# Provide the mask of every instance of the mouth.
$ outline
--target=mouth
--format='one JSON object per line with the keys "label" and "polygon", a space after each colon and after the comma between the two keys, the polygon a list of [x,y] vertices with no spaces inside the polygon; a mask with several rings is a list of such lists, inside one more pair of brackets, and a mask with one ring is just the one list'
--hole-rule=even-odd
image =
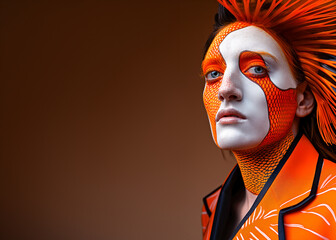
{"label": "mouth", "polygon": [[243,114],[238,111],[234,109],[223,109],[219,111],[216,116],[216,122],[220,123],[221,124],[230,124],[237,123],[241,121],[246,119],[246,118]]}

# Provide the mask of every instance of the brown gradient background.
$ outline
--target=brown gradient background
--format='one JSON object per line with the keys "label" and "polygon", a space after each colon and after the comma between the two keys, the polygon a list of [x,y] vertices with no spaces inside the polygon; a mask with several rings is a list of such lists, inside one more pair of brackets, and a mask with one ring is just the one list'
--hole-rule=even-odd
{"label": "brown gradient background", "polygon": [[1,82],[1,213],[1,239],[111,239],[119,240],[140,239],[201,239],[201,215],[202,197],[214,189],[223,181],[234,163],[224,160],[213,142],[202,100],[203,81],[200,77],[200,66],[204,44],[211,29],[218,2],[213,0],[129,1],[55,1],[36,1],[2,0],[0,16]]}

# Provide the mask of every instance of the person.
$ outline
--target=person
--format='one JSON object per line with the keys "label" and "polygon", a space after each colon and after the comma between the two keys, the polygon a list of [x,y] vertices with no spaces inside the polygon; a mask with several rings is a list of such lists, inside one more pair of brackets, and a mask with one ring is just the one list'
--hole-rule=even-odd
{"label": "person", "polygon": [[216,15],[214,29],[207,42],[202,67],[205,83],[203,99],[207,113],[214,142],[220,149],[233,151],[237,163],[223,184],[203,199],[202,223],[204,240],[247,239],[336,239],[336,133],[336,60],[336,1],[329,0],[219,0],[220,5]]}

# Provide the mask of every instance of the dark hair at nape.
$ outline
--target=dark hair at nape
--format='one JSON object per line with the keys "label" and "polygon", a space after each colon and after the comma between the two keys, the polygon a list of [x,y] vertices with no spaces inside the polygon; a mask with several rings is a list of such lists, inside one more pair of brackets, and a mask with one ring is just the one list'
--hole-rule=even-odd
{"label": "dark hair at nape", "polygon": [[227,25],[231,23],[236,21],[236,19],[225,7],[220,4],[219,4],[218,8],[218,12],[216,13],[214,18],[215,22],[213,26],[213,30],[209,36],[205,44],[204,49],[203,58],[204,58],[207,51],[218,32],[222,27]]}
{"label": "dark hair at nape", "polygon": [[[336,145],[332,144],[333,145],[327,145],[324,141],[319,131],[317,123],[316,112],[316,108],[317,106],[315,105],[314,109],[311,114],[301,119],[300,120],[300,129],[304,134],[310,141],[322,157],[330,160],[331,161],[336,163]],[[333,129],[333,131],[335,131],[335,127],[331,126]]]}

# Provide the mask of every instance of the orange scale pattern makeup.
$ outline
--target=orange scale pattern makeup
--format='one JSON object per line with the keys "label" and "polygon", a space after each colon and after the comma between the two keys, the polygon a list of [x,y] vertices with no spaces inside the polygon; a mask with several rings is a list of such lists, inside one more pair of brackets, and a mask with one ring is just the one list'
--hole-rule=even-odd
{"label": "orange scale pattern makeup", "polygon": [[259,77],[246,71],[252,66],[257,65],[266,68],[266,64],[264,62],[262,57],[258,53],[250,52],[243,52],[240,56],[240,60],[239,62],[242,73],[249,79],[257,84],[261,87],[265,94],[268,107],[270,126],[269,132],[265,138],[260,145],[261,146],[267,145],[280,140],[284,138],[288,133],[293,123],[297,106],[296,93],[295,89],[282,90],[275,86],[271,80],[267,73]]}
{"label": "orange scale pattern makeup", "polygon": [[[244,180],[245,187],[251,192],[258,195],[264,185],[293,140],[294,136],[290,130],[294,119],[297,106],[295,89],[281,90],[272,82],[268,74],[268,70],[264,60],[259,53],[246,51],[241,53],[239,59],[239,63],[240,71],[251,81],[259,85],[264,92],[267,104],[268,116],[270,123],[270,127],[267,134],[260,144],[256,147],[251,149],[234,151],[240,169]],[[217,35],[210,46],[202,65],[204,77],[212,71],[217,71],[224,74],[226,67],[225,62],[219,50],[219,46],[227,35],[237,30],[250,26],[250,24],[242,22],[237,22],[223,28]],[[215,118],[221,103],[218,97],[219,88],[224,84],[231,84],[228,82],[222,82],[223,75],[215,79],[206,81],[203,97],[204,104],[207,112],[214,140],[218,147],[216,128],[216,123]],[[261,74],[250,70],[254,67],[261,67]]]}
{"label": "orange scale pattern makeup", "polygon": [[[247,150],[235,151],[234,153],[237,159],[244,181],[245,187],[251,192],[258,195],[292,142],[294,137],[290,130],[293,122],[297,106],[296,95],[296,89],[281,90],[274,85],[267,73],[265,64],[262,57],[258,54],[253,52],[243,52],[240,56],[240,68],[243,74],[252,81],[259,85],[265,93],[269,114],[270,128],[268,133],[264,139],[257,148]],[[258,75],[252,73],[248,70],[256,66],[257,66],[265,69],[265,73]]]}
{"label": "orange scale pattern makeup", "polygon": [[244,182],[245,187],[254,194],[259,194],[262,189],[267,181],[282,158],[285,154],[290,145],[294,139],[294,136],[291,131],[290,131],[284,139],[264,147],[258,147],[257,149],[240,151],[235,151],[234,154],[237,159],[239,166]]}
{"label": "orange scale pattern makeup", "polygon": [[[225,27],[217,34],[209,48],[202,63],[202,68],[204,76],[211,71],[216,70],[224,73],[225,69],[225,62],[219,50],[219,46],[226,36],[232,32],[251,25],[244,22],[236,22]],[[203,95],[203,100],[205,108],[207,112],[214,140],[218,147],[217,139],[216,128],[216,123],[215,118],[221,103],[218,98],[218,91],[220,86],[222,82],[222,77],[216,81],[206,81],[204,90]]]}

